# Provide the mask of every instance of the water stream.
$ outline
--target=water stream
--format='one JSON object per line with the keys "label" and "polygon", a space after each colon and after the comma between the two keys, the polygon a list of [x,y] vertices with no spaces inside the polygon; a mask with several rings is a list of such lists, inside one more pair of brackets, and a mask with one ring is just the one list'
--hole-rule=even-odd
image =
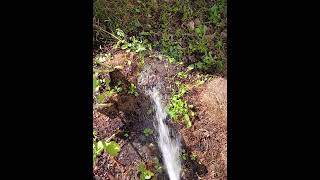
{"label": "water stream", "polygon": [[181,164],[179,156],[180,154],[180,142],[178,138],[176,137],[170,137],[170,130],[166,123],[164,122],[167,116],[167,115],[161,102],[161,96],[158,90],[154,87],[153,89],[148,91],[147,93],[151,98],[154,103],[155,108],[156,112],[156,116],[155,118],[157,121],[158,126],[157,129],[159,135],[158,140],[158,144],[162,153],[167,172],[169,176],[170,180],[179,180],[180,178]]}
{"label": "water stream", "polygon": [[[154,125],[158,135],[158,145],[161,151],[166,171],[170,179],[171,180],[180,180],[181,165],[180,156],[181,143],[179,138],[168,126],[165,121],[166,121],[167,116],[164,103],[162,101],[164,100],[160,92],[161,87],[164,87],[165,83],[164,82],[164,77],[159,76],[159,74],[154,73],[156,69],[161,72],[161,68],[154,67],[150,66],[145,66],[143,71],[141,73],[138,81],[139,86],[144,93],[149,96],[152,102],[153,106],[155,110],[154,121],[155,119]],[[164,65],[160,65],[159,67]]]}

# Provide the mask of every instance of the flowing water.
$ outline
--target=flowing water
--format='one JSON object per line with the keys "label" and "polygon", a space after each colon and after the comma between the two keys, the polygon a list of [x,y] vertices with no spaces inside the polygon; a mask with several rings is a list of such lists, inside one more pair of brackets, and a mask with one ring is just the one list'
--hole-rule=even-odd
{"label": "flowing water", "polygon": [[[181,165],[180,158],[180,150],[181,145],[180,140],[170,129],[165,122],[167,117],[167,115],[165,111],[165,107],[162,102],[162,98],[161,94],[159,90],[163,84],[162,80],[156,82],[156,76],[153,72],[154,68],[144,66],[144,70],[139,78],[139,83],[145,93],[150,97],[153,102],[153,104],[155,111],[155,115],[154,119],[156,120],[155,127],[158,133],[158,145],[161,151],[164,162],[165,168],[170,179],[171,180],[180,180]],[[160,79],[162,78],[157,78]]]}
{"label": "flowing water", "polygon": [[181,164],[179,156],[180,152],[180,146],[181,146],[178,138],[174,137],[170,139],[170,130],[166,124],[165,123],[166,116],[167,116],[161,103],[161,97],[159,92],[156,88],[152,88],[154,89],[148,91],[148,93],[153,101],[155,105],[156,113],[156,119],[158,123],[158,127],[157,128],[159,136],[158,141],[159,146],[161,150],[166,168],[167,172],[169,176],[170,180],[179,180],[180,178]]}

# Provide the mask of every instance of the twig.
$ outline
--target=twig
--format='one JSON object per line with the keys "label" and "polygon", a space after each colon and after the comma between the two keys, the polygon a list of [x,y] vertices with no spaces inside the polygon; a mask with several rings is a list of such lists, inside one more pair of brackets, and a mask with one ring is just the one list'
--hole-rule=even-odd
{"label": "twig", "polygon": [[99,109],[107,107],[111,107],[113,104],[114,103],[109,103],[107,104],[98,104],[94,105],[93,109]]}
{"label": "twig", "polygon": [[113,69],[105,70],[93,69],[94,72],[103,73],[103,72],[108,73],[113,71]]}
{"label": "twig", "polygon": [[113,134],[107,139],[104,141],[109,142],[113,137],[114,139],[114,136],[119,132],[117,132]]}
{"label": "twig", "polygon": [[122,39],[120,39],[113,34],[105,30],[99,26],[95,25],[94,24],[95,27],[100,29],[102,31],[110,35],[114,38],[120,41]]}

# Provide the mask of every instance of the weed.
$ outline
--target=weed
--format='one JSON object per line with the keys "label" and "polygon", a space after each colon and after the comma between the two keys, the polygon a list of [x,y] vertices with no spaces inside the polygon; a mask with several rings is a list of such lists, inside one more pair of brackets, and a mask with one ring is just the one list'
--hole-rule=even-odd
{"label": "weed", "polygon": [[113,59],[112,55],[110,54],[112,53],[105,53],[107,54],[102,54],[98,55],[94,58],[94,62],[98,64],[100,64]]}
{"label": "weed", "polygon": [[97,79],[97,75],[93,75],[93,92],[96,92],[99,88],[99,81]]}
{"label": "weed", "polygon": [[[110,84],[110,79],[97,79],[97,75],[94,75],[93,78],[93,82],[94,86],[93,86],[95,94],[94,98],[96,99],[98,104],[99,104],[103,103],[106,98],[111,96],[122,91],[122,88],[120,87],[121,83],[120,80],[117,85],[112,89],[109,84]],[[103,90],[102,91],[99,95],[99,90]]]}
{"label": "weed", "polygon": [[186,78],[187,78],[188,75],[187,72],[181,71],[182,72],[178,72],[178,74],[177,74],[179,78],[185,79]]}
{"label": "weed", "polygon": [[183,49],[179,43],[171,40],[172,37],[173,36],[166,33],[164,33],[161,40],[162,49],[162,53],[168,56],[170,58],[168,58],[170,63],[180,62],[183,55]]}
{"label": "weed", "polygon": [[183,15],[182,20],[185,21],[189,20],[191,19],[193,15],[193,11],[191,7],[190,2],[191,1],[187,0],[182,1],[181,0],[177,1],[181,4],[182,4],[182,9]]}
{"label": "weed", "polygon": [[[176,63],[185,60],[187,56],[197,56],[193,63],[197,63],[198,69],[207,71],[209,69],[217,70],[225,68],[224,65],[226,60],[225,55],[225,46],[220,34],[225,24],[226,8],[226,0],[205,1],[195,0],[196,1],[184,0],[177,0],[173,2],[159,1],[129,1],[131,0],[116,1],[94,0],[94,24],[95,36],[98,36],[105,40],[111,37],[115,38],[117,42],[117,48],[121,48],[128,51],[137,52],[146,52],[152,48],[159,49],[170,63]],[[209,51],[211,53],[216,62],[212,63],[207,63],[210,59]],[[193,24],[192,28],[187,28],[184,26],[190,22]],[[100,58],[100,62],[106,61],[106,58]],[[210,34],[212,31],[216,32],[214,35]],[[128,37],[124,34],[130,34],[131,37]],[[105,31],[113,31],[111,34]],[[214,45],[209,47],[207,43]],[[148,39],[152,42],[151,45]]]}
{"label": "weed", "polygon": [[140,180],[151,179],[152,177],[153,175],[154,177],[154,173],[147,169],[146,168],[144,163],[141,163],[138,167],[138,171],[140,174]]}
{"label": "weed", "polygon": [[209,10],[209,20],[215,25],[219,25],[219,24],[221,20],[221,15],[223,12],[225,7],[224,2],[224,0],[218,0]]}
{"label": "weed", "polygon": [[197,159],[197,155],[194,153],[193,152],[190,156],[190,159],[194,161],[195,160]]}
{"label": "weed", "polygon": [[188,155],[186,151],[183,149],[181,152],[180,158],[184,160],[187,160],[188,159]]}
{"label": "weed", "polygon": [[186,101],[185,102],[182,98],[185,93],[186,93],[187,89],[185,85],[181,85],[179,88],[179,89],[178,93],[175,93],[171,96],[169,104],[167,108],[167,111],[170,117],[175,121],[179,120],[178,119],[183,117],[186,127],[189,128],[191,127],[191,122],[189,114],[190,114],[189,107],[189,106]]}
{"label": "weed", "polygon": [[104,140],[97,141],[96,133],[94,130],[93,135],[93,162],[95,165],[96,158],[104,151],[111,155],[112,156],[117,156],[120,150],[120,145],[114,141]]}
{"label": "weed", "polygon": [[148,138],[148,136],[153,134],[153,130],[149,128],[144,128],[143,132],[145,136],[147,136]]}
{"label": "weed", "polygon": [[136,90],[136,86],[135,85],[131,83],[129,89],[128,94],[131,94],[135,96],[138,96],[138,92]]}
{"label": "weed", "polygon": [[120,29],[116,29],[116,32],[117,36],[114,35],[114,39],[115,38],[118,40],[116,44],[115,43],[114,48],[118,48],[120,47],[122,49],[127,50],[127,52],[128,52],[132,51],[137,53],[142,52],[147,50],[147,47],[150,51],[151,49],[151,44],[149,44],[148,45],[147,40],[140,40],[138,39],[134,36],[127,38],[127,37],[124,32]]}
{"label": "weed", "polygon": [[126,131],[126,133],[124,133],[124,137],[129,137],[129,135]]}
{"label": "weed", "polygon": [[[117,85],[114,87],[114,91],[117,93],[123,92],[121,91],[123,90],[122,87],[120,87],[122,83],[121,81],[118,81]],[[108,89],[109,87],[108,91],[110,89],[109,84],[110,80],[108,80]]]}
{"label": "weed", "polygon": [[214,77],[211,75],[205,74],[207,75],[198,75],[198,79],[196,80],[195,85],[197,87],[203,84],[207,81],[212,79]]}

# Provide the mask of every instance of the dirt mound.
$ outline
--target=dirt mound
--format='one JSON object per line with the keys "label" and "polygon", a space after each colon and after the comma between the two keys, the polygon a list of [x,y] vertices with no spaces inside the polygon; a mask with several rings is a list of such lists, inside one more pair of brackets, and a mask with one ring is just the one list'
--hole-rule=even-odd
{"label": "dirt mound", "polygon": [[227,80],[226,80],[222,78],[216,78],[208,83],[203,91],[200,95],[200,100],[201,104],[205,105],[208,116],[211,120],[216,122],[224,126],[226,125],[227,113]]}
{"label": "dirt mound", "polygon": [[187,98],[195,107],[197,115],[193,123],[193,126],[189,129],[182,129],[180,130],[184,143],[191,151],[197,155],[199,163],[205,165],[208,172],[205,176],[200,178],[213,180],[218,179],[227,179],[227,80],[222,78],[215,78],[209,82],[203,87],[190,94]]}

